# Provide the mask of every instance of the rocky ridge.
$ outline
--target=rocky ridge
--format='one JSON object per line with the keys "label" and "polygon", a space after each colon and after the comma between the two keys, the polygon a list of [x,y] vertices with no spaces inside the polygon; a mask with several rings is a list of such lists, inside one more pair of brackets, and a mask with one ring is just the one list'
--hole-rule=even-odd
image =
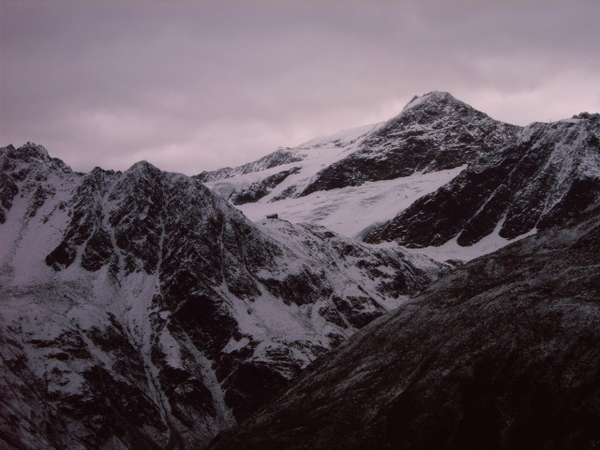
{"label": "rocky ridge", "polygon": [[0,380],[0,438],[3,448],[203,448],[217,432],[245,418],[312,360],[421,289],[449,267],[394,249],[369,247],[318,226],[293,224],[273,218],[254,224],[192,177],[162,171],[143,161],[123,173],[96,168],[87,174],[74,172],[60,160],[50,157],[44,148],[30,143],[17,149],[11,146],[0,149],[0,193],[2,215],[0,257],[0,330],[2,365]]}
{"label": "rocky ridge", "polygon": [[291,163],[302,161],[305,156],[301,152],[287,148],[281,148],[276,151],[256,161],[234,168],[228,167],[212,171],[204,171],[194,177],[203,183],[216,181],[227,178],[230,178],[236,175],[241,175],[256,172]]}
{"label": "rocky ridge", "polygon": [[459,246],[470,246],[496,230],[500,238],[513,239],[532,231],[543,230],[577,216],[600,197],[600,115],[584,113],[569,119],[547,124],[535,123],[525,128],[516,141],[478,159],[453,180],[436,191],[420,198],[392,220],[366,236],[366,242],[377,242],[394,240],[403,245],[414,247],[439,246],[454,238]]}

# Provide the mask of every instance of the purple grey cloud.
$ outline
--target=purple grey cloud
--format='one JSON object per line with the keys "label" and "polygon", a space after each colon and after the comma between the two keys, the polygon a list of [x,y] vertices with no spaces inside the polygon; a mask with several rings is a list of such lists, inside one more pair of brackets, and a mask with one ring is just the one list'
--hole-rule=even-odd
{"label": "purple grey cloud", "polygon": [[143,158],[164,169],[193,174],[205,170],[244,163],[275,150],[279,146],[293,146],[319,135],[388,119],[397,113],[413,95],[442,89],[499,119],[518,124],[559,119],[585,110],[600,111],[600,35],[597,31],[600,1],[557,2],[437,1],[433,2],[347,1],[223,1],[79,2],[51,0],[42,2],[6,1],[0,4],[0,146],[35,141],[80,171],[98,166],[120,170]]}

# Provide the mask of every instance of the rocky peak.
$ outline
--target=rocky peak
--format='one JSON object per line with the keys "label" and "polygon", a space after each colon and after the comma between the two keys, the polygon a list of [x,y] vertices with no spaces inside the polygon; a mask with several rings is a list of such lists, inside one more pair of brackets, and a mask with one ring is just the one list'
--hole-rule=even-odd
{"label": "rocky peak", "polygon": [[50,157],[47,150],[43,146],[29,142],[17,148],[10,144],[8,146],[0,148],[0,168],[3,172],[10,171],[14,171],[17,166],[24,164],[28,166],[25,170],[30,170],[40,164],[45,165],[49,164],[50,166],[63,172],[72,172],[71,168],[59,159]]}
{"label": "rocky peak", "polygon": [[306,195],[319,190],[327,190],[349,186],[357,186],[369,181],[380,181],[409,176],[417,172],[425,173],[451,169],[474,162],[482,155],[493,151],[515,140],[522,128],[495,120],[444,92],[434,92],[412,99],[400,114],[379,127],[364,140],[358,150],[347,157],[327,167],[317,174],[315,179],[301,194]]}
{"label": "rocky peak", "polygon": [[583,112],[578,114],[577,114],[572,117],[574,119],[589,119],[595,121],[600,121],[600,113],[595,113]]}
{"label": "rocky peak", "polygon": [[50,157],[47,150],[43,146],[30,142],[28,142],[17,149],[16,149],[11,145],[8,147],[9,151],[15,152],[16,151],[23,160],[36,160],[46,162],[50,160]]}
{"label": "rocky peak", "polygon": [[[450,93],[434,91],[420,97],[416,96],[405,106],[398,116],[391,119],[373,135],[373,140],[378,142],[383,138],[394,137],[395,133],[409,131],[412,136],[420,135],[427,131],[434,132],[439,130],[444,137],[451,138],[460,132],[464,136],[457,136],[463,139],[480,129],[485,133],[492,125],[506,127],[508,131],[517,131],[520,127],[512,126],[495,121],[486,114],[455,98]],[[449,129],[452,133],[444,133],[444,129]],[[469,144],[468,140],[464,140],[463,144]]]}
{"label": "rocky peak", "polygon": [[143,176],[147,174],[156,174],[161,172],[160,170],[150,163],[144,160],[142,160],[133,164],[130,168],[125,171],[125,173],[132,174],[137,174]]}
{"label": "rocky peak", "polygon": [[591,115],[587,118],[568,119],[550,123],[534,123],[524,128],[515,141],[479,159],[448,184],[418,200],[386,224],[370,233],[365,240],[372,242],[395,240],[403,245],[418,247],[439,246],[455,238],[458,246],[470,246],[495,232],[503,239],[514,239],[527,233],[545,229],[562,223],[570,218],[579,216],[600,199],[600,144],[598,123]]}
{"label": "rocky peak", "polygon": [[437,110],[462,109],[468,108],[472,109],[470,106],[458,100],[449,93],[448,92],[432,91],[421,96],[415,95],[405,106],[402,111],[404,113],[414,109],[425,110]]}
{"label": "rocky peak", "polygon": [[161,171],[144,161],[121,173],[96,168],[87,174],[56,172],[52,161],[22,163],[17,170],[0,171],[0,188],[4,194],[1,211],[13,205],[0,230],[12,245],[0,248],[0,280],[4,294],[0,317],[0,355],[7,364],[7,373],[0,377],[0,391],[9,393],[0,408],[0,448],[6,438],[14,448],[202,448],[219,431],[245,418],[317,356],[420,290],[449,267],[399,250],[372,248],[319,227],[294,225],[274,218],[255,224],[192,177]]}

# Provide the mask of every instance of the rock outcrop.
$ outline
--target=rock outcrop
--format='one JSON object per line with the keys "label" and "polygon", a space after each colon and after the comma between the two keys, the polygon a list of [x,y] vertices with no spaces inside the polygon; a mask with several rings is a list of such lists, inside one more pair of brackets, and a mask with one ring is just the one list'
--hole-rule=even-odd
{"label": "rock outcrop", "polygon": [[436,191],[420,198],[391,221],[368,234],[366,242],[377,242],[394,240],[403,245],[414,247],[438,246],[454,238],[460,246],[472,245],[496,230],[501,238],[512,239],[531,231],[542,230],[579,215],[600,197],[600,114],[582,114],[570,119],[547,124],[535,123],[525,128],[515,142],[491,152],[473,163],[453,180]]}

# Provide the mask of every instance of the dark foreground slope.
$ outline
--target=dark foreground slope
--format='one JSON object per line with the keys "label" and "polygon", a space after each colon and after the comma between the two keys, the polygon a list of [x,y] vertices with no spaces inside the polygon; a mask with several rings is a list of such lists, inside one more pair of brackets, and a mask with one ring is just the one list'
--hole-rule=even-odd
{"label": "dark foreground slope", "polygon": [[600,448],[600,253],[600,215],[597,210],[580,223],[566,228],[549,230],[511,245],[496,253],[475,260],[435,283],[413,302],[372,323],[334,353],[314,364],[304,377],[277,400],[251,418],[239,429],[219,436],[210,449],[262,449],[514,449],[518,448],[575,449]]}

